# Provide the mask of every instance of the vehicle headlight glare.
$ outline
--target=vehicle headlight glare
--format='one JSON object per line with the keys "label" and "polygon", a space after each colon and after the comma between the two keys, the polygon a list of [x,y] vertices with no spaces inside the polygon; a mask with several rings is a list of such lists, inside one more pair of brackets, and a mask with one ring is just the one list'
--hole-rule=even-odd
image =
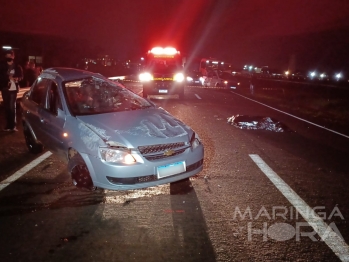
{"label": "vehicle headlight glare", "polygon": [[139,75],[139,79],[141,82],[145,82],[153,80],[153,76],[149,73],[142,73]]}
{"label": "vehicle headlight glare", "polygon": [[184,80],[185,79],[183,74],[182,73],[178,73],[176,74],[175,74],[173,78],[175,80],[173,81],[179,82],[183,82]]}
{"label": "vehicle headlight glare", "polygon": [[113,149],[105,148],[101,148],[100,150],[101,156],[103,160],[109,163],[129,164],[132,164],[136,162],[136,161],[133,156],[129,152],[125,150]]}

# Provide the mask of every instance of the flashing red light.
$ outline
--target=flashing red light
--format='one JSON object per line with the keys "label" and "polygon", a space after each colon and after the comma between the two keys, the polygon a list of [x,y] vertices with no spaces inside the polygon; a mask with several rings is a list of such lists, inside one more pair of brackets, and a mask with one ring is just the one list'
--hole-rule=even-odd
{"label": "flashing red light", "polygon": [[168,47],[164,48],[160,47],[154,47],[154,49],[153,47],[151,51],[150,49],[150,53],[151,53],[155,55],[170,55],[168,56],[172,55],[179,54],[179,51],[175,50],[177,49],[173,47]]}

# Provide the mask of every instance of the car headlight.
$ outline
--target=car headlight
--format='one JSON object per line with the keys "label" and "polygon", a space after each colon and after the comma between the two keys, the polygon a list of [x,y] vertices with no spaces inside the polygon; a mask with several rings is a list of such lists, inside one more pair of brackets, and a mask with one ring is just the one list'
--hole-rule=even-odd
{"label": "car headlight", "polygon": [[147,82],[153,80],[153,76],[149,73],[141,73],[139,76],[139,80],[142,82]]}
{"label": "car headlight", "polygon": [[184,80],[184,74],[182,73],[178,73],[174,75],[173,80],[177,82],[183,82]]}
{"label": "car headlight", "polygon": [[130,154],[130,151],[126,150],[118,149],[104,148],[100,148],[100,153],[103,160],[110,163],[128,164],[132,164],[136,162],[135,158]]}
{"label": "car headlight", "polygon": [[192,82],[193,80],[193,78],[189,76],[187,76],[187,80],[188,82]]}
{"label": "car headlight", "polygon": [[197,148],[201,143],[200,139],[196,133],[194,132],[191,137],[190,142],[192,150],[193,149]]}

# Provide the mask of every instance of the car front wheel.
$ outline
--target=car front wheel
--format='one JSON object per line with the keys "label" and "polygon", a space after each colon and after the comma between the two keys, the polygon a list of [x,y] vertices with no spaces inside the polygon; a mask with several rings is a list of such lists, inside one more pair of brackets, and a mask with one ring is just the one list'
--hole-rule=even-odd
{"label": "car front wheel", "polygon": [[38,154],[42,152],[44,148],[42,144],[38,143],[35,139],[28,126],[24,124],[23,129],[23,131],[25,139],[26,145],[30,153],[34,154]]}
{"label": "car front wheel", "polygon": [[68,165],[68,169],[70,172],[73,184],[77,187],[86,189],[91,190],[91,191],[96,189],[91,178],[89,171],[84,161],[80,155],[76,153],[69,161]]}

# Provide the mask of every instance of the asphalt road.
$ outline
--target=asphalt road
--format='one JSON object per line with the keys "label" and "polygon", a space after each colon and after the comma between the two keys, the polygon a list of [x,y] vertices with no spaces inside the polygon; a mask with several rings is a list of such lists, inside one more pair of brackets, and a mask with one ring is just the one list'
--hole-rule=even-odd
{"label": "asphalt road", "polygon": [[[348,134],[340,135],[243,97],[233,92],[187,87],[185,100],[169,99],[152,99],[158,104],[193,128],[200,135],[205,147],[204,171],[187,181],[143,190],[121,191],[98,190],[93,192],[79,190],[73,187],[69,179],[65,165],[53,155],[47,158],[0,191],[0,261],[349,261],[349,228],[347,222],[349,215],[348,202],[349,168],[348,159],[349,143]],[[21,130],[16,133],[0,133],[1,150],[0,161],[0,186],[16,172],[37,157],[26,152],[23,134]],[[267,116],[275,118],[289,127],[290,131],[281,133],[263,130],[242,130],[228,124],[226,119],[236,114],[254,116]],[[133,85],[135,92],[141,92],[141,87]],[[3,108],[0,117],[3,124]]]}

